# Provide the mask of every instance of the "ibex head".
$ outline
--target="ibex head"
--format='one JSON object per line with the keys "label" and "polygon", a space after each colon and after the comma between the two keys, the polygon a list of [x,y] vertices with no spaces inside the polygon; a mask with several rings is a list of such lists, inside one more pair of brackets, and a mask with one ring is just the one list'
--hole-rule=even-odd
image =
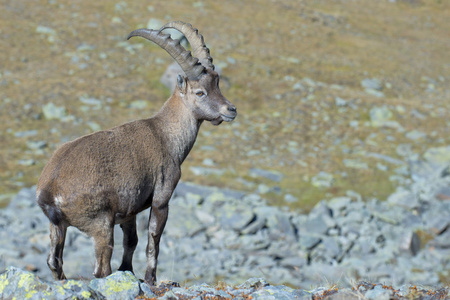
{"label": "ibex head", "polygon": [[[187,77],[178,74],[177,83],[177,87],[174,93],[177,93],[193,113],[196,119],[201,121],[205,120],[210,122],[215,125],[218,125],[224,121],[227,122],[233,121],[237,114],[235,106],[223,96],[219,88],[219,75],[214,70],[213,60],[208,49],[204,43],[203,36],[199,34],[197,30],[187,23],[178,21],[168,23],[158,30],[146,29],[139,29],[130,33],[128,39],[134,36],[139,36],[154,42],[169,53],[181,67]],[[193,54],[185,49],[180,43],[180,39],[174,40],[167,34],[163,34],[162,31],[168,28],[173,28],[183,33],[191,46]]]}

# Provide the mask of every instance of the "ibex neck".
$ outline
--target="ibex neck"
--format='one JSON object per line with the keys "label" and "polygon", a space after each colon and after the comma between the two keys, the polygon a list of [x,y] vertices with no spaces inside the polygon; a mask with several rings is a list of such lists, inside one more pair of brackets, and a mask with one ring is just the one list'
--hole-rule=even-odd
{"label": "ibex neck", "polygon": [[167,150],[171,156],[181,164],[185,159],[194,145],[200,126],[202,122],[197,120],[187,106],[183,102],[181,98],[175,92],[167,101],[155,117],[161,124],[160,128],[164,133],[164,142],[167,146]]}

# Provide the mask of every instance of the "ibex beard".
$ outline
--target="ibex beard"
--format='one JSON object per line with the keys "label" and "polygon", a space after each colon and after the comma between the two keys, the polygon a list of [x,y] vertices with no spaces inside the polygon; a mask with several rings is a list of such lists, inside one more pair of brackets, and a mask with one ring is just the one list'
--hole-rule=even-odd
{"label": "ibex beard", "polygon": [[[189,24],[177,21],[168,23],[159,30],[139,29],[130,33],[128,39],[135,36],[143,37],[157,44],[171,55],[184,71],[185,75],[178,75],[175,91],[156,115],[151,118],[133,121],[110,129],[93,133],[64,144],[56,150],[45,167],[38,181],[37,194],[37,202],[50,221],[50,233],[51,247],[47,262],[56,280],[66,279],[63,269],[63,251],[67,228],[72,225],[92,237],[95,245],[95,267],[93,275],[97,277],[104,277],[111,274],[111,259],[114,243],[113,228],[119,223],[123,231],[123,241],[124,253],[119,270],[133,272],[132,259],[138,240],[136,228],[136,214],[151,207],[148,225],[148,242],[146,250],[147,263],[145,281],[151,285],[155,284],[160,239],[168,217],[168,203],[181,175],[180,167],[194,145],[200,127],[203,121],[209,121],[215,125],[232,121],[237,115],[236,107],[223,96],[219,88],[219,76],[214,67],[209,51],[198,31]],[[180,40],[174,40],[168,35],[161,32],[167,28],[173,28],[182,32],[191,45],[192,54],[180,45]]]}

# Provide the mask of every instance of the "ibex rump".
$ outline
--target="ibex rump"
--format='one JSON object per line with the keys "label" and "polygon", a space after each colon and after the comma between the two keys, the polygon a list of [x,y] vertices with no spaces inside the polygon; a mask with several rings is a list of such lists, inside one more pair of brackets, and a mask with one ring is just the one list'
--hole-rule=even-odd
{"label": "ibex rump", "polygon": [[[170,54],[182,68],[186,76],[178,76],[176,89],[157,114],[149,119],[133,121],[111,129],[90,134],[64,144],[57,149],[44,169],[38,181],[37,196],[38,203],[50,221],[51,250],[48,259],[48,265],[57,281],[66,278],[62,269],[64,244],[67,226],[74,226],[93,237],[95,245],[95,277],[103,277],[112,273],[110,263],[114,242],[113,231],[115,224],[120,224],[124,234],[123,240],[124,248],[123,258],[119,270],[133,271],[132,257],[137,244],[136,221],[136,214],[151,207],[148,227],[147,264],[145,281],[151,285],[155,283],[160,238],[168,218],[168,203],[181,175],[180,166],[194,145],[200,126],[204,120],[218,126],[222,121],[231,122],[236,116],[236,108],[221,93],[219,87],[219,75],[215,72],[209,52],[204,43],[203,38],[191,25],[181,22],[170,22],[159,30],[139,29],[131,32],[128,39],[134,36],[140,36],[156,43]],[[170,36],[160,32],[167,28],[175,28],[183,33],[191,45],[193,56],[180,45],[179,40],[172,40]]]}

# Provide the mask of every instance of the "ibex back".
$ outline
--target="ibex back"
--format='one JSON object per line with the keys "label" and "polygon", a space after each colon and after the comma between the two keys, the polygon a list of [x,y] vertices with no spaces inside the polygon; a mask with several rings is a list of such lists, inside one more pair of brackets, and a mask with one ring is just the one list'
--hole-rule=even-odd
{"label": "ibex back", "polygon": [[[219,76],[214,70],[211,57],[201,35],[189,24],[181,22],[170,22],[158,30],[140,29],[131,32],[128,38],[139,36],[154,42],[169,53],[179,64],[186,76],[178,75],[176,89],[157,114],[151,118],[133,121],[111,129],[90,134],[64,144],[55,152],[43,170],[38,182],[37,197],[38,203],[50,221],[51,250],[48,259],[48,265],[57,280],[66,279],[63,270],[63,251],[67,226],[74,226],[93,237],[95,245],[95,277],[104,277],[111,273],[110,262],[114,244],[113,229],[116,224],[120,224],[124,234],[123,240],[124,248],[123,258],[119,270],[133,271],[132,258],[137,244],[136,221],[136,214],[151,207],[148,227],[148,244],[146,249],[147,263],[145,281],[151,285],[155,284],[160,238],[168,218],[168,203],[181,175],[180,166],[189,153],[195,142],[199,128],[203,121],[208,121],[217,126],[223,121],[230,122],[237,116],[236,108],[221,93],[219,87]],[[167,28],[174,28],[182,32],[191,45],[192,54],[181,46],[179,40],[174,40],[161,32]]]}

